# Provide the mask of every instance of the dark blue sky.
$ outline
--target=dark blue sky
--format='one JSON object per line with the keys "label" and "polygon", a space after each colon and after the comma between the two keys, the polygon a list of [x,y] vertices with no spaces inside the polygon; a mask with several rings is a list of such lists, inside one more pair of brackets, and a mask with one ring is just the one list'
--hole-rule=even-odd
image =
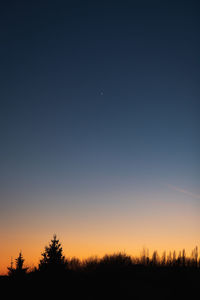
{"label": "dark blue sky", "polygon": [[166,197],[170,185],[174,186],[173,193],[183,190],[196,195],[189,200],[196,202],[199,196],[199,166],[200,56],[200,1],[2,1],[0,11],[0,86],[0,136],[1,140],[0,161],[1,204],[6,215],[13,204],[21,206],[26,202],[37,203],[43,200],[48,203],[48,196],[58,190],[64,195],[66,203],[76,195],[76,202],[86,201],[87,195],[92,191],[97,197],[90,201],[110,201],[107,197],[100,196],[102,192],[109,192],[117,189],[127,191],[131,190],[146,194],[146,202],[151,191],[160,191],[160,198]]}
{"label": "dark blue sky", "polygon": [[199,1],[161,1],[124,1],[47,1],[30,2],[24,1],[2,3],[1,12],[1,159],[8,173],[15,173],[18,168],[28,174],[27,179],[40,169],[44,172],[57,174],[63,171],[78,174],[94,172],[106,174],[113,173],[141,172],[145,168],[158,168],[167,174],[171,169],[176,173],[180,167],[181,175],[185,166],[185,173],[197,164],[199,99],[200,44],[199,37]]}

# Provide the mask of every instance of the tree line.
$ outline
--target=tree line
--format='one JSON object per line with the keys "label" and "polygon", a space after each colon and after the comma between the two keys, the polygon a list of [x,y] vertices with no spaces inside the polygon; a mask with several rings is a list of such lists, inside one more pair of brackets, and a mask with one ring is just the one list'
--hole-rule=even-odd
{"label": "tree line", "polygon": [[68,271],[81,271],[96,270],[104,268],[114,268],[112,269],[121,268],[126,268],[134,266],[157,267],[169,267],[200,268],[200,259],[197,245],[193,250],[190,257],[186,256],[186,252],[184,249],[177,254],[176,251],[170,252],[167,254],[165,251],[160,257],[157,251],[154,251],[150,257],[148,249],[143,249],[143,252],[140,257],[132,257],[124,253],[120,253],[109,255],[105,255],[104,257],[100,258],[95,257],[86,259],[82,261],[80,259],[76,258],[67,259],[63,254],[62,246],[59,240],[55,234],[47,247],[46,245],[44,250],[41,254],[41,258],[38,266],[31,270],[30,268],[24,266],[24,260],[21,250],[18,256],[15,260],[15,266],[13,266],[13,262],[11,260],[11,264],[8,268],[8,275],[12,277],[22,277],[30,273],[62,274]]}

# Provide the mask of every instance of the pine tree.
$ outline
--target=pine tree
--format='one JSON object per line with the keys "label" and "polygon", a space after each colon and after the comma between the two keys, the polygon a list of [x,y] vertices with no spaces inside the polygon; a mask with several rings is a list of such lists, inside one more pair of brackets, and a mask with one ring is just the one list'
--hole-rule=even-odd
{"label": "pine tree", "polygon": [[59,241],[56,236],[55,234],[53,237],[53,238],[49,244],[50,245],[45,247],[45,251],[40,255],[42,255],[42,259],[40,260],[39,269],[41,271],[56,272],[64,270],[66,265],[65,258],[63,255],[63,250]]}
{"label": "pine tree", "polygon": [[14,271],[13,264],[13,260],[11,256],[11,263],[10,267],[7,267],[8,271],[8,275],[11,276],[13,275]]}
{"label": "pine tree", "polygon": [[11,259],[11,267],[8,267],[9,272],[9,276],[15,276],[19,277],[26,274],[26,273],[28,269],[29,268],[23,268],[24,263],[24,259],[22,255],[22,252],[20,251],[18,258],[15,259],[16,267],[17,268],[13,268],[13,264]]}

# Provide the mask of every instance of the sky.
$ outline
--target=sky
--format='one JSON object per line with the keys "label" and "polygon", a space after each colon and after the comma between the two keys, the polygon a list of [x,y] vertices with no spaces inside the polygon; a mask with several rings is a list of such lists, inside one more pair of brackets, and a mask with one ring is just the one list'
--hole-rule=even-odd
{"label": "sky", "polygon": [[28,266],[37,265],[42,252],[55,232],[60,239],[66,257],[76,256],[80,258],[122,251],[132,255],[139,254],[145,246],[151,250],[165,251],[185,249],[189,255],[194,247],[200,245],[199,225],[200,199],[199,115],[200,109],[200,1],[127,1],[59,1],[1,1],[0,18],[0,225],[0,273],[6,273],[11,257],[15,258],[21,249]]}

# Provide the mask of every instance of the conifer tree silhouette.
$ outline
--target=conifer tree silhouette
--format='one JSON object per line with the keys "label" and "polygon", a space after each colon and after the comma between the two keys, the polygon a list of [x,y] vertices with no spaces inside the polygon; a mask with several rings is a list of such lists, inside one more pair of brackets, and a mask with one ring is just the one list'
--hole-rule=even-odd
{"label": "conifer tree silhouette", "polygon": [[16,264],[16,268],[13,268],[13,265],[11,261],[11,267],[8,267],[10,277],[11,276],[15,276],[19,277],[25,275],[28,269],[29,268],[23,268],[24,263],[24,259],[22,255],[22,252],[20,251],[18,258],[15,259]]}
{"label": "conifer tree silhouette", "polygon": [[53,238],[49,244],[50,245],[45,247],[45,251],[40,255],[42,255],[42,259],[40,260],[39,269],[41,271],[56,272],[64,270],[66,266],[65,258],[63,255],[63,250],[59,241],[59,238],[58,240],[55,234],[53,237]]}

